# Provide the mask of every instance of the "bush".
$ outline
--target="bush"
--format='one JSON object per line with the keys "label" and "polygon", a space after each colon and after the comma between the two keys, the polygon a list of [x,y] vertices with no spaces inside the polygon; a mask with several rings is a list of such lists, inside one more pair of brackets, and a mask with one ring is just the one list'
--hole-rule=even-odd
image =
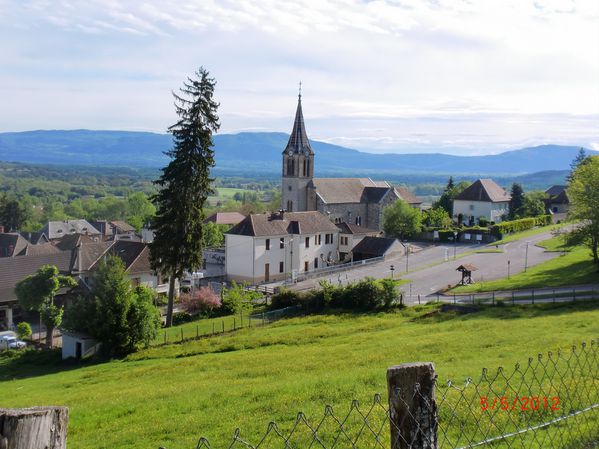
{"label": "bush", "polygon": [[552,219],[550,215],[543,215],[535,217],[527,218],[502,222],[493,226],[491,229],[492,234],[501,239],[503,235],[528,230],[533,228],[536,226],[545,226],[552,223]]}
{"label": "bush", "polygon": [[176,312],[174,313],[173,314],[173,326],[178,326],[176,325],[184,324],[189,322],[194,321],[195,317],[189,313],[185,312]]}
{"label": "bush", "polygon": [[17,324],[17,331],[18,338],[22,340],[28,338],[32,335],[32,330],[30,325],[26,322],[22,322]]}
{"label": "bush", "polygon": [[278,293],[272,296],[271,301],[271,309],[279,309],[294,306],[299,304],[300,300],[300,294],[295,291],[287,289],[281,289]]}
{"label": "bush", "polygon": [[190,314],[210,314],[215,309],[220,308],[222,304],[220,298],[213,290],[206,286],[204,286],[188,294],[181,295],[181,305],[186,312]]}
{"label": "bush", "polygon": [[223,302],[222,307],[224,311],[232,314],[236,314],[243,312],[251,313],[253,306],[253,301],[262,297],[262,293],[247,290],[245,284],[237,284],[234,280],[230,287],[225,289],[223,293]]}
{"label": "bush", "polygon": [[489,221],[486,217],[482,216],[478,219],[479,226],[484,227],[486,227],[488,225]]}

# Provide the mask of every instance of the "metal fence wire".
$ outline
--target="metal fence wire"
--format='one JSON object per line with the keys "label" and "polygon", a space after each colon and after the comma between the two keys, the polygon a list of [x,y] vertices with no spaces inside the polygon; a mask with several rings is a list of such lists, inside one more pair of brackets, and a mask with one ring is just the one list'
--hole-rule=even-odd
{"label": "metal fence wire", "polygon": [[[313,421],[300,412],[290,427],[282,428],[272,421],[262,436],[254,439],[244,436],[238,428],[229,443],[227,449],[420,449],[514,448],[551,449],[587,449],[599,447],[599,361],[597,353],[599,340],[593,340],[588,344],[583,344],[566,351],[551,352],[531,358],[524,364],[516,364],[512,369],[500,368],[492,372],[484,368],[478,380],[468,378],[463,382],[441,381],[433,374],[430,382],[412,382],[401,388],[389,385],[389,399],[376,394],[371,403],[363,404],[353,400],[348,412],[340,413],[327,405],[321,418]],[[200,438],[195,449],[213,449],[206,438]]]}

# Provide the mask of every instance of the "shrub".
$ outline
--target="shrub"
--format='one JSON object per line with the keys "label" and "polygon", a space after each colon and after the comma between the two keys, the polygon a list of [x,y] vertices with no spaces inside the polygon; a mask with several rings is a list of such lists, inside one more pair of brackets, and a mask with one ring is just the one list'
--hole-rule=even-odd
{"label": "shrub", "polygon": [[189,313],[185,312],[177,312],[173,313],[173,324],[174,326],[194,321],[195,317]]}
{"label": "shrub", "polygon": [[181,305],[186,312],[190,314],[196,314],[203,313],[208,314],[214,310],[220,308],[222,304],[220,298],[213,290],[206,286],[204,286],[188,294],[181,295]]}
{"label": "shrub", "polygon": [[396,300],[398,296],[395,283],[392,279],[383,279],[379,281],[381,288],[383,307],[388,308],[392,306]]}
{"label": "shrub", "polygon": [[536,218],[525,218],[516,220],[502,222],[493,226],[491,230],[492,234],[501,239],[503,235],[523,231],[534,228],[536,224]]}
{"label": "shrub", "polygon": [[479,226],[484,227],[486,227],[488,225],[489,221],[486,217],[482,216],[478,219]]}
{"label": "shrub", "polygon": [[246,285],[244,284],[237,284],[234,280],[230,287],[225,289],[223,293],[223,302],[222,306],[225,312],[233,314],[237,314],[245,311],[250,313],[253,307],[253,301],[262,297],[262,293],[247,290]]}
{"label": "shrub", "polygon": [[24,339],[29,338],[32,334],[32,330],[30,325],[26,322],[21,322],[17,324],[17,329],[16,331],[19,339]]}
{"label": "shrub", "polygon": [[272,296],[271,301],[271,309],[279,309],[292,306],[298,305],[300,301],[300,296],[298,292],[292,290],[286,289],[281,289],[279,292]]}

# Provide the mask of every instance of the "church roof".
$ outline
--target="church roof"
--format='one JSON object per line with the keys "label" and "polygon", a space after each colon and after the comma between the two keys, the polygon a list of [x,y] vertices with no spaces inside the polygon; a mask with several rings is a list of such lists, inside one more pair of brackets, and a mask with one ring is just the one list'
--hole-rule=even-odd
{"label": "church roof", "polygon": [[409,204],[412,205],[417,205],[422,203],[422,201],[409,190],[407,188],[401,187],[395,187],[395,191],[397,195],[398,196],[403,200]]}
{"label": "church roof", "polygon": [[325,204],[330,204],[372,202],[378,202],[391,187],[386,181],[374,181],[369,178],[316,178],[312,180],[312,184],[318,194]]}
{"label": "church roof", "polygon": [[511,198],[511,195],[498,185],[492,179],[479,179],[472,184],[456,197],[455,200],[457,200],[491,202],[509,202]]}
{"label": "church roof", "polygon": [[285,154],[290,151],[296,154],[313,154],[309,141],[305,127],[301,103],[301,93],[298,97],[298,103],[293,128],[287,145],[284,151]]}

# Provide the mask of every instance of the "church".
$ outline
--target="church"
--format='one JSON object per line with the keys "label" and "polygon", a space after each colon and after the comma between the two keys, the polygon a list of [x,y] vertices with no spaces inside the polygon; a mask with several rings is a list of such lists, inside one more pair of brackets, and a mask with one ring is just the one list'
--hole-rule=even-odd
{"label": "church", "polygon": [[382,230],[383,212],[384,208],[399,199],[404,200],[413,207],[420,207],[421,202],[407,189],[396,187],[385,181],[374,181],[369,178],[314,178],[315,156],[308,139],[303,116],[300,92],[292,131],[287,145],[282,154],[282,209],[289,212],[318,211],[324,214],[335,223],[345,223],[375,230]]}

